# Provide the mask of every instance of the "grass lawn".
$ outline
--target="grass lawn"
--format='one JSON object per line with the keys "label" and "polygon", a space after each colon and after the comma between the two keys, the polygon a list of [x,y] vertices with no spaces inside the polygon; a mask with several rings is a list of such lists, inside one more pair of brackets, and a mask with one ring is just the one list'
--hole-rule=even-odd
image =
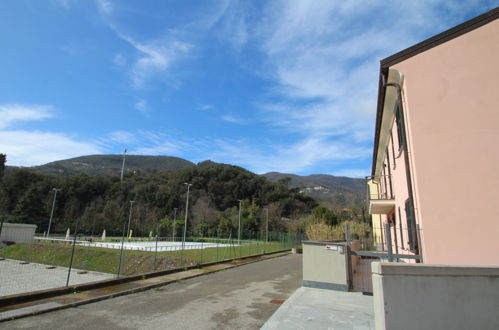
{"label": "grass lawn", "polygon": [[[123,250],[124,258],[120,273],[124,275],[133,275],[146,273],[155,270],[171,269],[180,267],[184,265],[192,265],[235,258],[242,256],[254,255],[266,252],[278,251],[286,248],[279,242],[270,242],[252,241],[250,244],[225,246],[180,251],[154,252]],[[72,245],[68,243],[57,243],[49,241],[45,242],[35,242],[30,244],[24,243],[15,244],[0,249],[0,257],[31,262],[64,267],[69,267],[72,249]],[[72,267],[77,269],[117,274],[120,257],[120,250],[94,247],[75,246],[73,262]]]}

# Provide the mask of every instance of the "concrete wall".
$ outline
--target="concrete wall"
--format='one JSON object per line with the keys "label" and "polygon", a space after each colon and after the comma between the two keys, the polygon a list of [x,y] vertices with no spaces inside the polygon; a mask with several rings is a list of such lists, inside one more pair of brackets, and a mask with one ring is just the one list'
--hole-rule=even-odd
{"label": "concrete wall", "polygon": [[32,243],[33,239],[37,226],[35,225],[28,224],[8,223],[4,223],[0,235],[0,241],[12,241],[18,243]]}
{"label": "concrete wall", "polygon": [[499,267],[457,266],[412,264],[382,263],[372,263],[375,318],[376,329],[403,329],[407,330],[418,329],[499,329]]}
{"label": "concrete wall", "polygon": [[346,247],[345,243],[337,243],[310,241],[303,241],[303,286],[346,291],[348,290],[348,284],[347,280],[348,276],[347,259]]}
{"label": "concrete wall", "polygon": [[[413,175],[416,213],[422,232],[424,262],[447,264],[499,264],[499,240],[497,236],[499,225],[496,208],[499,192],[497,185],[499,178],[499,70],[498,60],[499,56],[499,19],[487,24],[392,66],[403,75],[403,97],[407,128],[411,170]],[[395,177],[396,195],[405,188],[405,182]],[[483,250],[490,252],[485,254],[476,253],[476,249],[470,247],[470,242],[475,242]],[[404,162],[397,162],[397,169]]]}

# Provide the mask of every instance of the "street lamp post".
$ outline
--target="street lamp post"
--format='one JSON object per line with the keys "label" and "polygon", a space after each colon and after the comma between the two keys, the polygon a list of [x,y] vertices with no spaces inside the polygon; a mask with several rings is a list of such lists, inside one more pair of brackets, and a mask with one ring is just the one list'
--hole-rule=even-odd
{"label": "street lamp post", "polygon": [[268,243],[268,208],[264,209],[266,210],[266,243]]}
{"label": "street lamp post", "polygon": [[125,165],[125,161],[127,150],[125,147],[123,154],[123,159],[122,164],[121,175],[120,179],[121,183],[123,183],[124,171]]}
{"label": "street lamp post", "polygon": [[241,208],[242,200],[238,200],[239,202],[239,208],[238,225],[238,244],[240,247],[241,231]]}
{"label": "street lamp post", "polygon": [[62,189],[57,188],[53,188],[54,194],[53,202],[52,206],[51,213],[49,221],[49,224],[46,237],[49,237],[51,226],[51,224],[53,216],[55,205],[56,200],[57,192],[61,190]]}
{"label": "street lamp post", "polygon": [[185,247],[186,235],[187,222],[188,212],[189,197],[189,193],[190,187],[193,185],[190,183],[184,183],[187,187],[186,207],[186,208],[184,224],[184,227],[182,245],[181,260],[181,264],[183,264],[183,251]]}
{"label": "street lamp post", "polygon": [[173,226],[172,237],[172,241],[175,242],[176,228],[176,218],[177,208],[174,208],[174,217]]}
{"label": "street lamp post", "polygon": [[130,204],[129,216],[128,223],[127,236],[129,239],[130,235],[130,227],[132,214],[132,210],[134,201],[132,200],[131,199]]}

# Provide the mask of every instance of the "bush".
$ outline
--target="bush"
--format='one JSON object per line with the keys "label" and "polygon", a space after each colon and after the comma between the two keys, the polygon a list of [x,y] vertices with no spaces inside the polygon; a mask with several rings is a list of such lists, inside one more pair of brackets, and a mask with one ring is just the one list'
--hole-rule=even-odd
{"label": "bush", "polygon": [[360,239],[366,237],[368,237],[371,231],[369,224],[363,222],[351,221],[346,221],[334,226],[330,226],[323,222],[313,223],[309,224],[306,228],[306,232],[308,239],[312,240],[323,241],[345,241],[345,227],[346,223],[350,223],[350,235],[352,239]]}

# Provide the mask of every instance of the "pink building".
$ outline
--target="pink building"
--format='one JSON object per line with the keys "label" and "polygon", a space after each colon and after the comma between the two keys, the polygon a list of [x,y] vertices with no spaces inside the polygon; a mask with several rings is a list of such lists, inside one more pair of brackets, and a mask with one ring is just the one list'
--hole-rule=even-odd
{"label": "pink building", "polygon": [[[402,254],[421,254],[424,263],[441,264],[499,264],[499,157],[499,9],[497,8],[482,15],[391,56],[381,61],[372,173],[370,188],[370,209],[375,227],[388,223],[391,229],[393,251]],[[386,240],[386,231],[381,233]]]}

